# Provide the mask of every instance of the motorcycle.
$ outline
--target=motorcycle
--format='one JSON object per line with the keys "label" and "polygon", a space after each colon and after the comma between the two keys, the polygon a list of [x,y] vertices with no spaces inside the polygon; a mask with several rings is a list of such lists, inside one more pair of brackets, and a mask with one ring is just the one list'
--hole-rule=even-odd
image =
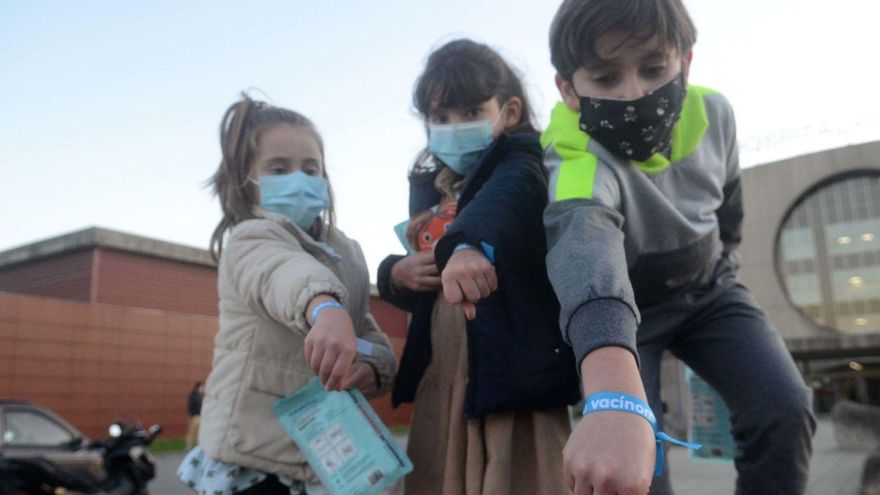
{"label": "motorcycle", "polygon": [[30,495],[57,494],[69,491],[90,494],[102,493],[116,495],[147,495],[147,483],[155,477],[155,461],[148,447],[162,430],[161,426],[155,425],[146,430],[139,424],[114,423],[109,429],[109,438],[90,442],[83,448],[100,453],[103,459],[104,471],[100,477],[67,470],[42,457],[16,458],[0,457],[0,495]]}

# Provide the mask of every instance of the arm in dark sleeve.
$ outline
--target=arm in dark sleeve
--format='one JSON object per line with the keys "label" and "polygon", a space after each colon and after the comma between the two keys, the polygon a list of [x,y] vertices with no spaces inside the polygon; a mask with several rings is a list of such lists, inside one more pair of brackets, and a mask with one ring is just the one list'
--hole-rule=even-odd
{"label": "arm in dark sleeve", "polygon": [[392,267],[406,256],[402,255],[390,255],[381,262],[377,272],[377,287],[379,292],[380,298],[405,311],[411,312],[419,294],[404,287],[400,288],[394,287],[391,278]]}
{"label": "arm in dark sleeve", "polygon": [[516,151],[496,166],[491,175],[475,195],[460,212],[436,246],[435,251],[438,269],[443,271],[457,244],[466,243],[485,249],[484,243],[491,246],[492,254],[486,253],[496,266],[515,266],[521,263],[529,253],[532,243],[530,238],[542,229],[541,212],[547,201],[547,184],[539,155]]}
{"label": "arm in dark sleeve", "polygon": [[[405,311],[412,312],[414,305],[420,294],[404,287],[400,288],[393,286],[391,275],[392,269],[397,262],[406,257],[405,255],[390,255],[381,262],[377,272],[377,286],[380,298]],[[411,217],[438,204],[441,196],[434,187],[433,182],[436,172],[421,174],[410,178],[409,216]]]}

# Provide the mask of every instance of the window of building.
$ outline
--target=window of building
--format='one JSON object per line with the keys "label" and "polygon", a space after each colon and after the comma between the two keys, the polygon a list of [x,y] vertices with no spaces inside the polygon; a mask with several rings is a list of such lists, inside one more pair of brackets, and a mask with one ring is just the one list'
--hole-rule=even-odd
{"label": "window of building", "polygon": [[777,243],[777,260],[779,271],[791,303],[820,326],[845,334],[880,333],[880,174],[864,173],[839,177],[824,184],[805,195],[791,211],[783,224]]}

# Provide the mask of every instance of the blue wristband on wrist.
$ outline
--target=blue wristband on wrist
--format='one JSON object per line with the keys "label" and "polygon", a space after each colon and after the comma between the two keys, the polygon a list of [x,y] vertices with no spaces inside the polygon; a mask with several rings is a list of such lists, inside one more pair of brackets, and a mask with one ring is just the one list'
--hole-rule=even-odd
{"label": "blue wristband on wrist", "polygon": [[458,243],[453,249],[453,253],[469,249],[476,249],[476,247],[470,244],[466,243]]}
{"label": "blue wristband on wrist", "polygon": [[367,356],[371,356],[373,353],[374,345],[371,341],[361,338],[357,338],[356,343],[356,350],[357,354],[361,354]]}
{"label": "blue wristband on wrist", "polygon": [[624,393],[603,391],[592,394],[585,400],[583,416],[596,412],[607,411],[615,411],[626,412],[640,416],[650,423],[655,434],[656,446],[656,459],[654,476],[662,475],[664,463],[664,451],[662,443],[664,441],[683,446],[690,449],[701,449],[701,444],[678,440],[661,431],[658,431],[656,417],[648,404],[636,397]]}
{"label": "blue wristband on wrist", "polygon": [[481,251],[491,263],[495,263],[494,251],[494,247],[484,241],[480,241],[480,247],[464,242],[457,244],[453,249],[453,253],[463,250],[470,249],[476,249]]}
{"label": "blue wristband on wrist", "polygon": [[329,308],[345,308],[342,304],[337,301],[333,300],[334,301],[327,301],[319,304],[315,306],[311,312],[309,322],[311,326],[315,325],[317,318],[322,311]]}

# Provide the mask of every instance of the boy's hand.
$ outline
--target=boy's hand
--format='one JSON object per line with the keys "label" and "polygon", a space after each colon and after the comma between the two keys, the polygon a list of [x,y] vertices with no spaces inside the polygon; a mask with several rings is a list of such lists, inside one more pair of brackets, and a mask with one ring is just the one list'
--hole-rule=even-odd
{"label": "boy's hand", "polygon": [[353,387],[358,388],[364,396],[368,399],[378,396],[379,386],[376,373],[372,365],[364,361],[356,361],[350,368],[348,373],[343,380],[341,389],[346,390]]}
{"label": "boy's hand", "polygon": [[[575,495],[644,495],[649,491],[654,469],[656,442],[651,424],[639,416],[627,412],[606,411],[592,413],[582,418],[571,435],[563,451],[564,469],[569,487]],[[645,400],[644,391],[634,357],[630,351],[621,347],[603,347],[593,351],[584,358],[581,365],[585,397],[599,391],[612,391],[626,393]]]}
{"label": "boy's hand", "polygon": [[581,419],[572,433],[563,451],[564,467],[569,488],[576,495],[600,494],[629,495],[645,495],[649,489],[653,472],[656,446],[651,425],[641,417],[624,412],[606,411],[589,414]]}
{"label": "boy's hand", "polygon": [[[328,391],[341,391],[342,380],[347,374],[356,354],[356,337],[352,321],[347,311],[343,308],[330,308],[322,309],[305,340],[305,358],[311,369],[318,375],[321,382]],[[310,315],[314,307],[323,302],[335,300],[329,296],[319,295],[312,299],[308,306],[306,314]]]}
{"label": "boy's hand", "polygon": [[392,266],[391,275],[392,284],[396,287],[401,288],[406,288],[413,291],[422,292],[435,291],[441,287],[440,275],[435,263],[434,253],[430,251],[417,253],[404,257]]}
{"label": "boy's hand", "polygon": [[471,320],[475,318],[476,314],[475,303],[481,299],[487,297],[498,288],[497,278],[494,267],[482,252],[477,249],[464,249],[454,252],[441,275],[444,297],[448,302],[460,306],[464,311],[467,318]]}

